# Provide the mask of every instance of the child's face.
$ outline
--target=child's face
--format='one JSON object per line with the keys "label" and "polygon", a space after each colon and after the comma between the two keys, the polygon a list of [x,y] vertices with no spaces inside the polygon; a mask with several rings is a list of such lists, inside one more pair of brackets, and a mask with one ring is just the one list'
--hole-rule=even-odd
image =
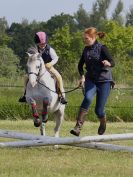
{"label": "child's face", "polygon": [[41,49],[45,48],[46,44],[47,43],[38,43],[37,46]]}

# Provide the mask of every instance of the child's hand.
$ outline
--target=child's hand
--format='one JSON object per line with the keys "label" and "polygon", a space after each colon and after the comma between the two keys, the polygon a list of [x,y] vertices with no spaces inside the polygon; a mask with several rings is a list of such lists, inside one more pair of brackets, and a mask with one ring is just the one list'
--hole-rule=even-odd
{"label": "child's hand", "polygon": [[51,69],[52,65],[50,61],[49,63],[46,63],[45,65],[47,69]]}

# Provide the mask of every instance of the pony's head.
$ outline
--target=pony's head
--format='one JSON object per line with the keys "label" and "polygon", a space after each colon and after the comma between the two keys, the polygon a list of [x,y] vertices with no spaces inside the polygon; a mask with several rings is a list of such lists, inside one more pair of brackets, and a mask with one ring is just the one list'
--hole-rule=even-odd
{"label": "pony's head", "polygon": [[29,57],[28,59],[27,66],[28,71],[29,81],[33,88],[35,86],[37,82],[37,78],[39,77],[42,72],[42,67],[43,69],[45,68],[44,63],[43,61],[40,53],[38,53],[38,51],[36,47],[32,47],[28,49],[27,53]]}

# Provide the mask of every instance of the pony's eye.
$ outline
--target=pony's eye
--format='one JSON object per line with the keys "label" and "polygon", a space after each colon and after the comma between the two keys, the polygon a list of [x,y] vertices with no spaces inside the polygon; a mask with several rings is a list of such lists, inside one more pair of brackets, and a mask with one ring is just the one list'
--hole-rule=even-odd
{"label": "pony's eye", "polygon": [[36,69],[39,69],[40,67],[41,66],[36,66]]}

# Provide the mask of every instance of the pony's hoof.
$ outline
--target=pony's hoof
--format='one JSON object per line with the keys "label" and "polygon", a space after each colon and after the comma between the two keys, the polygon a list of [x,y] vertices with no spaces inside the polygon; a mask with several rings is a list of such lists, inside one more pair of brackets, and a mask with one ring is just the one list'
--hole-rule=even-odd
{"label": "pony's hoof", "polygon": [[35,118],[34,121],[34,125],[35,127],[39,127],[41,124],[41,122],[39,118]]}
{"label": "pony's hoof", "polygon": [[76,136],[79,136],[80,134],[80,132],[73,129],[69,132],[72,134]]}

